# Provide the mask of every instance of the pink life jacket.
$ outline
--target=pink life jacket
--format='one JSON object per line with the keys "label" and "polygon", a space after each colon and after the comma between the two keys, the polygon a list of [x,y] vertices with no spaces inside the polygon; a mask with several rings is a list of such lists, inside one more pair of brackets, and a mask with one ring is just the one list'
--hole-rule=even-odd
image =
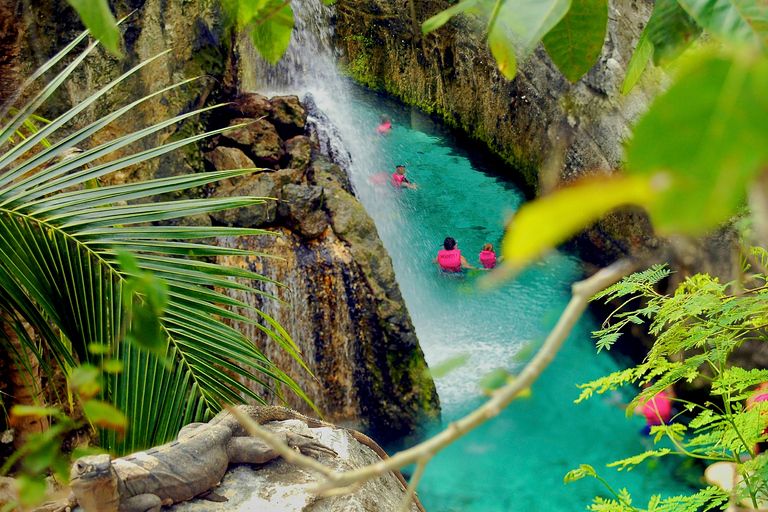
{"label": "pink life jacket", "polygon": [[391,129],[392,124],[388,121],[377,126],[377,129],[376,127],[377,132],[381,134],[386,132]]}
{"label": "pink life jacket", "polygon": [[479,255],[479,259],[484,268],[490,269],[495,267],[496,263],[496,256],[494,252],[483,250]]}
{"label": "pink life jacket", "polygon": [[442,249],[438,253],[438,263],[442,270],[450,272],[461,272],[461,255],[459,249],[447,250]]}
{"label": "pink life jacket", "polygon": [[402,175],[401,175],[396,172],[394,172],[391,176],[390,180],[390,184],[394,187],[399,188],[401,187],[403,182],[408,183],[410,182],[404,177],[406,176]]}
{"label": "pink life jacket", "polygon": [[642,406],[642,413],[649,425],[659,425],[668,422],[671,416],[671,402],[667,395],[664,391],[661,391]]}

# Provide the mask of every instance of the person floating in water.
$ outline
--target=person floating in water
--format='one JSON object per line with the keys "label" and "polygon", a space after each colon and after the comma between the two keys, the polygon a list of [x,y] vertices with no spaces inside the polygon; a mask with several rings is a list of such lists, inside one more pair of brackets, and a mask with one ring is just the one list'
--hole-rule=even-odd
{"label": "person floating in water", "polygon": [[398,165],[395,172],[391,175],[390,180],[390,184],[394,187],[398,189],[404,188],[415,189],[419,187],[415,184],[411,183],[405,176],[406,170],[403,165]]}
{"label": "person floating in water", "polygon": [[461,255],[460,251],[457,247],[457,241],[451,237],[446,237],[443,244],[444,248],[438,252],[437,256],[433,261],[433,263],[437,263],[444,272],[456,273],[461,272],[463,268],[470,269],[476,269],[476,267],[471,266],[466,259],[466,258]]}
{"label": "person floating in water", "polygon": [[[650,435],[650,431],[652,427],[664,424],[668,424],[671,418],[672,410],[672,403],[671,399],[675,397],[674,391],[670,386],[666,389],[659,392],[646,402],[637,406],[634,410],[635,414],[641,414],[645,417],[647,425],[640,431],[645,435]],[[650,383],[647,383],[644,388],[650,387]]]}
{"label": "person floating in water", "polygon": [[[758,402],[768,402],[768,382],[764,382],[757,387],[754,394],[749,397],[746,401],[746,410],[752,410]],[[758,442],[754,448],[755,455],[765,452],[768,447],[768,441],[761,441],[763,442]],[[766,424],[765,416],[768,416],[768,413],[761,413],[763,417],[760,422],[761,425]],[[766,426],[761,433],[761,437],[767,435],[768,435],[768,426]]]}
{"label": "person floating in water", "polygon": [[391,122],[386,114],[382,114],[380,117],[380,124],[376,128],[377,133],[381,135],[389,134],[392,128]]}
{"label": "person floating in water", "polygon": [[495,267],[497,263],[497,258],[492,244],[487,243],[483,245],[482,250],[479,255],[479,259],[481,263],[485,269],[491,269]]}

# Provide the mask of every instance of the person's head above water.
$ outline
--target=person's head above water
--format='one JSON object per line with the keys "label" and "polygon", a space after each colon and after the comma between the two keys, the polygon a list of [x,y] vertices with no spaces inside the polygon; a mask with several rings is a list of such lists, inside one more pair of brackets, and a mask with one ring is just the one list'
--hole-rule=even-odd
{"label": "person's head above water", "polygon": [[451,237],[446,237],[443,244],[445,250],[454,250],[457,244],[456,240]]}
{"label": "person's head above water", "polygon": [[380,123],[386,123],[390,122],[389,116],[385,114],[381,114],[380,119]]}
{"label": "person's head above water", "polygon": [[494,248],[492,244],[488,243],[485,243],[482,248],[483,252],[484,251],[494,252]]}
{"label": "person's head above water", "polygon": [[406,171],[405,166],[401,165],[397,165],[399,166],[396,166],[396,172],[401,175],[404,175]]}

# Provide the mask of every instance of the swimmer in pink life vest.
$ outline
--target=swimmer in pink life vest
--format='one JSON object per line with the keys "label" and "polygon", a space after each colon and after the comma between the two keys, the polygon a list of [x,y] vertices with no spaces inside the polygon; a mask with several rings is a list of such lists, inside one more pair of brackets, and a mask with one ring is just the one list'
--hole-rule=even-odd
{"label": "swimmer in pink life vest", "polygon": [[[672,404],[671,400],[675,398],[674,390],[671,386],[659,392],[643,404],[639,404],[635,409],[635,414],[642,414],[646,420],[646,425],[641,432],[645,435],[650,435],[651,427],[664,424],[668,424],[671,418],[672,408]],[[642,387],[646,388],[650,386],[649,382]]]}
{"label": "swimmer in pink life vest", "polygon": [[391,175],[390,180],[390,184],[394,187],[398,189],[404,188],[415,189],[419,187],[415,184],[411,183],[405,176],[406,171],[404,165],[398,165],[395,172]]}
{"label": "swimmer in pink life vest", "polygon": [[389,133],[392,127],[390,120],[386,114],[382,114],[380,117],[380,124],[376,127],[377,133],[381,135]]}
{"label": "swimmer in pink life vest", "polygon": [[492,244],[486,243],[483,247],[479,255],[479,259],[481,263],[485,269],[491,269],[495,267],[497,263],[497,258]]}
{"label": "swimmer in pink life vest", "polygon": [[451,237],[447,237],[444,241],[444,249],[439,251],[437,256],[433,261],[433,263],[437,263],[444,272],[461,272],[463,268],[476,269],[476,267],[471,266],[466,259],[461,255],[460,250],[456,248],[457,244],[456,240]]}

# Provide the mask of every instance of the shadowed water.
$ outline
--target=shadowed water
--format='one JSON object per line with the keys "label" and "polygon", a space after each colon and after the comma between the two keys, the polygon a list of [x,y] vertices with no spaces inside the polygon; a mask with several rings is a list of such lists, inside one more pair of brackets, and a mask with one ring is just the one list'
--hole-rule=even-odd
{"label": "shadowed water", "polygon": [[[447,235],[457,239],[463,255],[475,266],[479,266],[478,255],[484,242],[494,243],[498,251],[505,220],[525,199],[516,185],[500,177],[498,164],[487,160],[469,144],[457,143],[438,122],[390,99],[361,90],[341,78],[335,73],[331,50],[318,56],[318,45],[327,44],[327,27],[319,22],[315,29],[323,37],[304,34],[289,50],[290,62],[275,70],[262,63],[255,65],[253,89],[266,94],[312,92],[316,103],[336,125],[352,158],[350,173],[358,197],[373,218],[394,265],[398,281],[428,363],[433,367],[458,355],[467,354],[467,363],[436,381],[445,423],[462,417],[485,400],[477,384],[482,377],[498,367],[516,374],[551,329],[570,297],[570,285],[581,277],[577,260],[560,253],[552,253],[512,281],[489,293],[477,293],[474,284],[481,270],[458,277],[443,276],[431,262]],[[628,419],[616,402],[628,401],[631,396],[599,396],[580,404],[573,404],[579,393],[576,384],[592,380],[619,368],[607,354],[596,354],[589,333],[597,327],[593,318],[583,318],[556,359],[533,386],[530,397],[517,400],[499,416],[442,451],[429,464],[419,487],[420,497],[427,511],[558,511],[585,510],[594,496],[612,497],[599,482],[590,478],[564,485],[564,474],[584,463],[593,465],[617,490],[625,487],[643,507],[654,493],[664,497],[690,491],[678,471],[679,461],[657,463],[620,473],[604,464],[637,454],[650,445],[639,433],[641,419]],[[398,164],[406,165],[408,178],[419,185],[419,190],[393,191],[386,179]],[[394,126],[389,136],[377,136],[375,128],[381,113],[389,114]],[[299,16],[314,16],[323,9],[305,2],[294,6]],[[311,39],[311,51],[301,46]],[[303,31],[313,24],[302,21]]]}

